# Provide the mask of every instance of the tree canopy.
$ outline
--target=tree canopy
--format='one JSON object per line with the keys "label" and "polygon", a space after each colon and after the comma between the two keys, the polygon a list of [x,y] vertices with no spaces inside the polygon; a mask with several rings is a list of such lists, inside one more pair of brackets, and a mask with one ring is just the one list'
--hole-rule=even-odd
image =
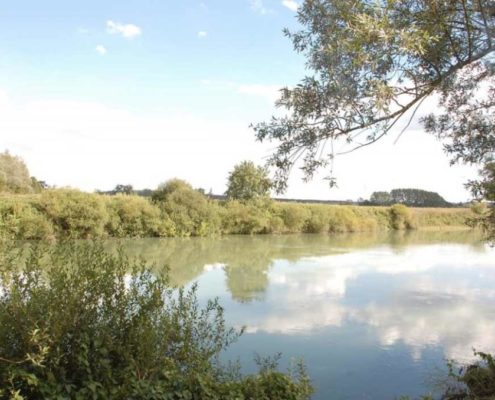
{"label": "tree canopy", "polygon": [[123,194],[130,195],[134,193],[134,190],[132,185],[128,184],[117,184],[112,192],[114,193],[112,194]]}
{"label": "tree canopy", "polygon": [[23,193],[30,193],[34,191],[33,183],[35,183],[30,176],[27,166],[21,158],[10,154],[10,153],[6,151],[0,154],[0,192]]}
{"label": "tree canopy", "polygon": [[268,196],[272,184],[268,176],[268,171],[264,168],[256,165],[250,161],[243,161],[235,166],[233,170],[229,174],[226,195],[229,199],[247,200],[251,200]]}
{"label": "tree canopy", "polygon": [[486,200],[491,206],[483,213],[480,223],[488,234],[488,239],[495,243],[495,162],[487,162],[480,171],[481,179],[478,181],[473,181],[469,183],[475,196],[480,200]]}
{"label": "tree canopy", "polygon": [[392,200],[389,192],[383,191],[376,191],[371,194],[369,202],[373,204],[380,205],[386,205],[391,204]]}
{"label": "tree canopy", "polygon": [[390,193],[382,191],[372,193],[370,197],[370,203],[378,205],[388,205],[398,203],[416,207],[443,207],[451,205],[444,198],[437,193],[418,189],[399,188],[391,190]]}
{"label": "tree canopy", "polygon": [[337,154],[333,149],[334,140],[342,140],[350,144],[349,151],[371,144],[385,135],[403,119],[406,129],[424,100],[434,95],[439,97],[438,113],[422,118],[426,130],[444,139],[446,151],[451,154],[453,161],[480,163],[492,157],[495,149],[495,123],[493,111],[495,106],[494,58],[495,4],[490,0],[306,0],[297,13],[302,29],[297,32],[285,31],[297,51],[306,56],[309,73],[296,87],[282,89],[277,105],[287,113],[253,126],[259,141],[275,141],[279,145],[267,163],[275,169],[275,184],[278,191],[286,190],[288,176],[293,166],[300,160],[306,177],[310,178],[318,168],[330,168],[330,185],[335,183],[332,171],[332,161]]}

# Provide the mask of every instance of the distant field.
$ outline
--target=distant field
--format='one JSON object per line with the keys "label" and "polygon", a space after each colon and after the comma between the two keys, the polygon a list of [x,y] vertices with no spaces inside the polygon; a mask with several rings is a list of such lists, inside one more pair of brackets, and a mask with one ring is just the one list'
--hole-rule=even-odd
{"label": "distant field", "polygon": [[418,226],[423,228],[428,227],[449,227],[458,226],[468,228],[466,221],[474,216],[469,208],[411,208],[411,210]]}

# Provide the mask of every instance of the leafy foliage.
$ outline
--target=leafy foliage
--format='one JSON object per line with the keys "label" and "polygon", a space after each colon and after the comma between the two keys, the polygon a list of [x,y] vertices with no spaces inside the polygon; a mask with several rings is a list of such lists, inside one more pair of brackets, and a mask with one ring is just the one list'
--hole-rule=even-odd
{"label": "leafy foliage", "polygon": [[106,226],[109,235],[116,237],[148,237],[171,236],[175,233],[173,224],[169,217],[161,213],[159,208],[154,206],[151,202],[144,198],[130,195],[118,195],[107,198],[107,208],[109,215],[109,219]]}
{"label": "leafy foliage", "polygon": [[31,193],[35,190],[33,186],[33,182],[30,176],[26,165],[22,159],[16,156],[10,155],[6,150],[4,153],[0,153],[0,192],[23,193]]}
{"label": "leafy foliage", "polygon": [[108,219],[108,216],[103,198],[98,195],[94,195],[71,189],[60,189],[58,190],[46,190],[41,195],[39,203],[39,208],[52,222],[55,227],[60,230],[66,235],[79,238],[101,237],[104,233],[105,225]]}
{"label": "leafy foliage", "polygon": [[193,189],[191,185],[184,181],[179,179],[173,179],[159,186],[152,197],[153,201],[166,213],[174,224],[176,236],[205,236],[214,234],[219,232],[220,228],[220,223],[219,214],[214,203],[209,200],[201,193]]}
{"label": "leafy foliage", "polygon": [[479,217],[477,223],[483,227],[487,233],[490,241],[495,241],[495,161],[487,162],[480,172],[481,177],[481,181],[473,181],[468,183],[476,197],[480,200],[484,199],[488,201],[488,206],[479,209],[477,213]]}
{"label": "leafy foliage", "polygon": [[133,186],[128,184],[127,185],[121,184],[117,184],[119,185],[116,185],[113,191],[112,190],[113,194],[123,194],[130,195],[134,193],[134,191]]}
{"label": "leafy foliage", "polygon": [[0,231],[6,232],[8,236],[18,239],[25,240],[35,240],[52,239],[54,235],[53,225],[49,220],[46,215],[35,208],[30,202],[24,201],[17,201],[14,199],[0,201],[0,219],[2,222],[2,226],[0,226]]}
{"label": "leafy foliage", "polygon": [[[236,200],[226,202],[225,207],[225,212],[223,220],[223,231],[238,234],[247,234],[270,233],[270,214],[267,207],[259,207],[253,202],[246,203]],[[266,201],[261,203],[266,205]]]}
{"label": "leafy foliage", "polygon": [[[315,233],[324,233],[387,230],[395,225],[390,221],[392,215],[388,209],[380,207],[367,207],[303,204],[276,202],[268,198],[260,198],[247,201],[232,200],[228,201],[215,201],[208,198],[183,181],[175,180],[155,193],[155,201],[135,195],[112,195],[91,194],[69,189],[46,189],[41,194],[0,196],[0,231],[19,240],[42,239],[116,237],[156,237],[213,236],[219,234]],[[465,226],[473,226],[480,217],[485,217],[487,213],[477,214],[467,209],[424,208],[411,210],[418,227]]]}
{"label": "leafy foliage", "polygon": [[302,365],[292,374],[282,374],[273,367],[261,370],[259,374],[245,377],[221,366],[218,361],[219,353],[239,337],[240,332],[226,327],[222,308],[215,299],[201,308],[198,303],[195,289],[171,291],[166,276],[153,274],[142,264],[131,263],[121,252],[117,257],[106,253],[100,244],[87,242],[46,249],[34,248],[26,256],[0,257],[0,275],[2,287],[0,294],[0,399],[43,399],[47,398],[96,399],[120,398],[135,399],[288,399],[301,400],[309,398],[312,388]]}
{"label": "leafy foliage", "polygon": [[392,203],[392,200],[389,192],[383,191],[376,191],[371,194],[369,202],[372,204],[377,205],[388,205]]}
{"label": "leafy foliage", "polygon": [[281,192],[286,188],[288,175],[293,166],[299,159],[303,160],[302,168],[309,179],[319,167],[330,167],[330,183],[335,183],[330,166],[335,155],[330,144],[340,139],[354,145],[350,150],[371,144],[389,132],[403,116],[412,118],[424,100],[434,95],[440,95],[441,115],[427,117],[424,121],[427,130],[446,140],[446,149],[457,160],[482,163],[495,149],[495,122],[493,118],[495,99],[493,44],[495,17],[493,2],[489,0],[418,1],[408,0],[349,1],[345,0],[305,0],[298,12],[298,20],[304,28],[298,32],[284,32],[292,41],[296,51],[306,55],[308,69],[313,72],[293,88],[283,88],[277,104],[288,113],[253,126],[259,141],[274,141],[279,144],[277,149],[269,160],[269,164],[276,168],[276,189]]}
{"label": "leafy foliage", "polygon": [[389,192],[374,192],[370,197],[370,203],[377,205],[388,205],[398,203],[414,207],[446,207],[451,205],[437,193],[418,189],[394,189]]}
{"label": "leafy foliage", "polygon": [[412,215],[409,209],[405,206],[401,204],[395,204],[390,209],[390,224],[393,230],[413,229],[415,226],[413,220]]}
{"label": "leafy foliage", "polygon": [[[477,361],[467,365],[460,365],[451,359],[448,363],[449,377],[445,383],[441,400],[489,400],[495,398],[495,361],[492,355],[486,353],[474,351],[474,355],[478,357]],[[421,398],[427,400],[433,400],[432,396],[422,396]],[[402,397],[400,399],[409,400],[409,397]]]}
{"label": "leafy foliage", "polygon": [[256,165],[250,161],[244,161],[234,167],[233,171],[230,172],[228,178],[228,182],[226,195],[228,199],[232,199],[246,201],[267,197],[272,186],[270,179],[268,178],[268,174],[265,168]]}

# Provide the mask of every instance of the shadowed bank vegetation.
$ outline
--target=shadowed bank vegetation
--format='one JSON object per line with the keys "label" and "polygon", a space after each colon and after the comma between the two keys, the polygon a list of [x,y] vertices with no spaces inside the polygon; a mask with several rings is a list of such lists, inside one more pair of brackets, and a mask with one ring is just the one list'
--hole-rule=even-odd
{"label": "shadowed bank vegetation", "polygon": [[16,195],[12,194],[0,196],[0,230],[18,239],[44,239],[68,237],[75,238],[119,237],[168,237],[209,236],[225,234],[310,233],[335,233],[395,230],[435,227],[466,227],[473,215],[469,209],[451,208],[447,209],[435,208],[410,209],[402,205],[383,207],[323,205],[275,202],[265,197],[248,201],[236,200],[219,201],[210,199],[183,181],[175,179],[159,187],[150,199],[137,196],[120,194],[113,196],[87,193],[71,189],[48,189],[39,194]]}
{"label": "shadowed bank vegetation", "polygon": [[168,399],[285,399],[308,400],[313,390],[302,364],[295,364],[292,372],[280,373],[272,359],[261,360],[259,372],[255,375],[241,376],[238,366],[223,367],[217,358],[242,332],[226,327],[221,306],[215,301],[209,301],[203,308],[198,305],[195,287],[189,291],[170,289],[167,276],[153,273],[143,264],[132,263],[121,253],[112,255],[104,251],[100,244],[91,242],[73,243],[48,247],[37,245],[27,249],[2,250],[0,257],[0,399]]}

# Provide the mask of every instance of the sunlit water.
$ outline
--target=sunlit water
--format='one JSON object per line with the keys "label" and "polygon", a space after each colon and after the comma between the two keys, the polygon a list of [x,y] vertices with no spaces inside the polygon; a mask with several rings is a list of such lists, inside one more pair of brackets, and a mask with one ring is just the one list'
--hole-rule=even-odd
{"label": "sunlit water", "polygon": [[188,285],[198,281],[201,302],[216,296],[225,308],[228,323],[237,327],[245,326],[246,332],[225,356],[230,359],[240,358],[246,372],[256,371],[252,356],[257,353],[263,356],[283,352],[281,366],[285,368],[292,357],[303,357],[317,391],[313,399],[391,399],[406,394],[413,397],[433,391],[446,370],[445,360],[451,358],[463,361],[472,360],[472,349],[495,352],[495,250],[481,243],[480,237],[468,231],[454,232],[420,232],[389,234],[360,234],[341,236],[302,235],[280,236],[240,236],[211,239],[126,240],[125,245],[130,254],[142,256],[158,265],[168,264],[172,281],[178,285]]}

